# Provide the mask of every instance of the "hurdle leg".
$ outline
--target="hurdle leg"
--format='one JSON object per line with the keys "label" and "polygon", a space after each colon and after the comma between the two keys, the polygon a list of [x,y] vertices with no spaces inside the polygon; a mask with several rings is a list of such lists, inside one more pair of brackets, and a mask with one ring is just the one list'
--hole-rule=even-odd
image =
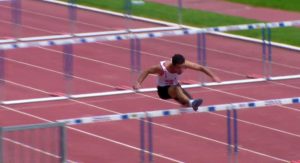
{"label": "hurdle leg", "polygon": [[[202,36],[201,38],[202,33],[197,33],[196,37],[197,35],[197,63],[201,65],[202,65],[203,60],[202,49],[204,47],[201,47],[202,43]],[[200,82],[204,82],[202,76],[203,78],[202,74],[198,74],[200,75]]]}
{"label": "hurdle leg", "polygon": [[69,97],[73,92],[73,60],[73,45],[71,44],[69,45],[64,45],[63,47],[64,67],[65,86],[65,94]]}
{"label": "hurdle leg", "polygon": [[231,110],[229,109],[227,109],[227,149],[228,163],[232,163],[232,140],[231,135],[232,131],[231,126]]}
{"label": "hurdle leg", "polygon": [[149,163],[153,163],[154,162],[153,157],[153,134],[152,121],[152,117],[147,117],[148,123],[147,121],[148,127],[148,149],[149,153],[148,158]]}
{"label": "hurdle leg", "polygon": [[4,161],[4,155],[3,152],[4,154],[3,145],[3,129],[4,128],[0,127],[0,163],[3,163]]}
{"label": "hurdle leg", "polygon": [[267,70],[266,55],[266,45],[265,32],[265,28],[262,28],[262,57],[263,69],[263,73],[265,77],[266,79],[268,75]]}
{"label": "hurdle leg", "polygon": [[182,15],[182,11],[183,7],[182,0],[178,0],[178,22],[179,26],[182,26],[183,20]]}
{"label": "hurdle leg", "polygon": [[272,75],[272,49],[271,36],[272,32],[271,34],[271,28],[269,27],[267,28],[267,32],[268,48],[268,74],[267,78],[269,81]]}
{"label": "hurdle leg", "polygon": [[132,38],[130,41],[130,55],[131,79],[131,84],[134,85],[137,77],[139,75],[137,74],[141,72],[141,40],[137,38]]}
{"label": "hurdle leg", "polygon": [[[202,46],[202,64],[205,68],[207,66],[207,62],[206,51],[206,33],[202,33],[201,37],[202,43],[201,48]],[[203,75],[202,78],[203,78],[202,80],[203,84],[206,80],[206,75]]]}
{"label": "hurdle leg", "polygon": [[70,29],[70,33],[73,34],[76,32],[76,27],[77,13],[76,0],[68,0],[69,4],[68,11],[69,9],[69,19]]}
{"label": "hurdle leg", "polygon": [[21,19],[22,15],[20,14],[22,14],[21,9],[22,7],[21,0],[12,0],[11,3],[11,11],[12,21],[11,19],[12,23],[13,27],[12,27],[14,34],[15,39],[18,39],[20,37],[21,31]]}
{"label": "hurdle leg", "polygon": [[[197,63],[203,66],[206,66],[206,37],[205,33],[197,33]],[[206,76],[202,74],[200,76],[200,82],[204,83],[206,79]]]}
{"label": "hurdle leg", "polygon": [[137,64],[136,59],[137,59],[136,54],[136,43],[135,38],[131,38],[133,39],[130,39],[130,59],[131,75],[131,84],[134,85],[136,79],[135,78],[135,74],[137,65],[136,62]]}
{"label": "hurdle leg", "polygon": [[127,28],[128,32],[130,31],[132,18],[132,4],[131,0],[125,0],[124,4],[125,2],[124,11],[125,9],[124,15],[124,19],[125,25]]}
{"label": "hurdle leg", "polygon": [[135,50],[135,54],[136,60],[135,58],[136,64],[136,69],[137,73],[140,73],[141,71],[141,40],[138,38],[136,38],[135,41],[135,45],[136,45]]}
{"label": "hurdle leg", "polygon": [[4,50],[0,50],[0,100],[1,102],[5,100],[5,54]]}
{"label": "hurdle leg", "polygon": [[237,116],[238,118],[237,110],[235,109],[233,109],[233,132],[234,138],[233,136],[234,146],[234,163],[237,163],[238,161],[238,125]]}
{"label": "hurdle leg", "polygon": [[145,161],[145,130],[144,132],[145,125],[144,118],[140,118],[140,163],[144,163]]}

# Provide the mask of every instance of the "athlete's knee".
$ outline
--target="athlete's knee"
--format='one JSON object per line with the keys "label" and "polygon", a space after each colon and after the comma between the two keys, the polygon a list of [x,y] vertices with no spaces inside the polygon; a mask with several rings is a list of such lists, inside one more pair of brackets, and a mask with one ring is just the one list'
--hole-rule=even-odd
{"label": "athlete's knee", "polygon": [[174,89],[176,92],[178,94],[182,92],[182,90],[181,86],[177,85],[173,87],[175,88]]}

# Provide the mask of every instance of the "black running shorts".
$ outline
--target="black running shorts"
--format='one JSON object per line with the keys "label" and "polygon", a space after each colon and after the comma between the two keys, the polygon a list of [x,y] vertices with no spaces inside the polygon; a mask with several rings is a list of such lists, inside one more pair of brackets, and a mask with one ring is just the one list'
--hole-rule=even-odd
{"label": "black running shorts", "polygon": [[163,99],[171,99],[171,97],[168,92],[168,90],[170,86],[157,86],[157,92],[160,98]]}

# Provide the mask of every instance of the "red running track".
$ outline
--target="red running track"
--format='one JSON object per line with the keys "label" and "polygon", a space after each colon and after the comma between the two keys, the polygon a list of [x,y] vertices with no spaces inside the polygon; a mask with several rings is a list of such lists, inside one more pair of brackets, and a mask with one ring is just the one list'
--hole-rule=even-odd
{"label": "red running track", "polygon": [[[154,162],[227,162],[226,131],[226,118],[223,112],[213,113],[195,114],[154,119]],[[300,121],[299,105],[290,105],[250,110],[238,111],[239,117],[240,150],[238,160],[243,163],[262,162],[286,162],[300,159],[300,129],[297,125]],[[155,93],[148,93],[85,99],[17,105],[7,107],[1,106],[0,122],[1,126],[37,123],[62,119],[88,116],[174,108],[181,108],[175,101],[164,101],[159,99]],[[68,147],[69,159],[84,163],[101,162],[139,162],[139,122],[135,120],[111,122],[72,126],[68,130]],[[62,47],[50,47],[13,50],[6,52],[6,72],[7,82],[5,86],[6,96],[5,100],[44,97],[50,92],[64,92],[64,80],[62,72]],[[84,93],[110,91],[117,85],[131,85],[129,41],[113,42],[75,45],[74,72],[74,93]],[[217,36],[208,35],[207,48],[208,66],[224,80],[244,79],[247,73],[262,73],[261,52],[261,45]],[[299,80],[288,80],[286,81],[267,82],[237,85],[199,88],[189,90],[193,96],[203,98],[206,105],[298,96],[300,87]],[[28,20],[26,25],[22,26],[22,36],[50,35],[68,31],[68,27],[63,27],[66,23],[57,17],[63,17],[66,11],[65,7],[37,1],[25,1],[24,10],[38,12],[25,14],[23,20]],[[183,53],[191,60],[196,60],[195,36],[185,36],[183,37],[174,37],[151,40],[142,40],[142,66],[145,68],[168,58],[177,52]],[[83,17],[79,22],[78,32],[105,31],[124,27],[123,19],[113,16],[79,10],[79,17]],[[299,52],[291,51],[273,47],[275,62],[273,66],[273,75],[282,75],[297,74],[299,70],[298,62]],[[185,79],[200,79],[199,75],[195,72],[187,71],[183,77]],[[134,23],[136,28],[153,27],[158,25],[139,21]],[[154,87],[155,77],[149,77],[142,86],[147,87]],[[6,23],[8,28],[1,28],[0,32],[6,33],[10,25]],[[7,8],[1,4],[1,11]]]}

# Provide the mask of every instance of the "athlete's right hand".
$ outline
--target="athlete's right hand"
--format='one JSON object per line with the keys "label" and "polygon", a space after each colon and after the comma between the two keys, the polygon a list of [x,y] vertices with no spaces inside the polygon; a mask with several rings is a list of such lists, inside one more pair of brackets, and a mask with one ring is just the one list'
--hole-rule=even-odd
{"label": "athlete's right hand", "polygon": [[133,89],[136,90],[140,89],[141,88],[141,84],[137,82],[134,86],[133,84]]}

